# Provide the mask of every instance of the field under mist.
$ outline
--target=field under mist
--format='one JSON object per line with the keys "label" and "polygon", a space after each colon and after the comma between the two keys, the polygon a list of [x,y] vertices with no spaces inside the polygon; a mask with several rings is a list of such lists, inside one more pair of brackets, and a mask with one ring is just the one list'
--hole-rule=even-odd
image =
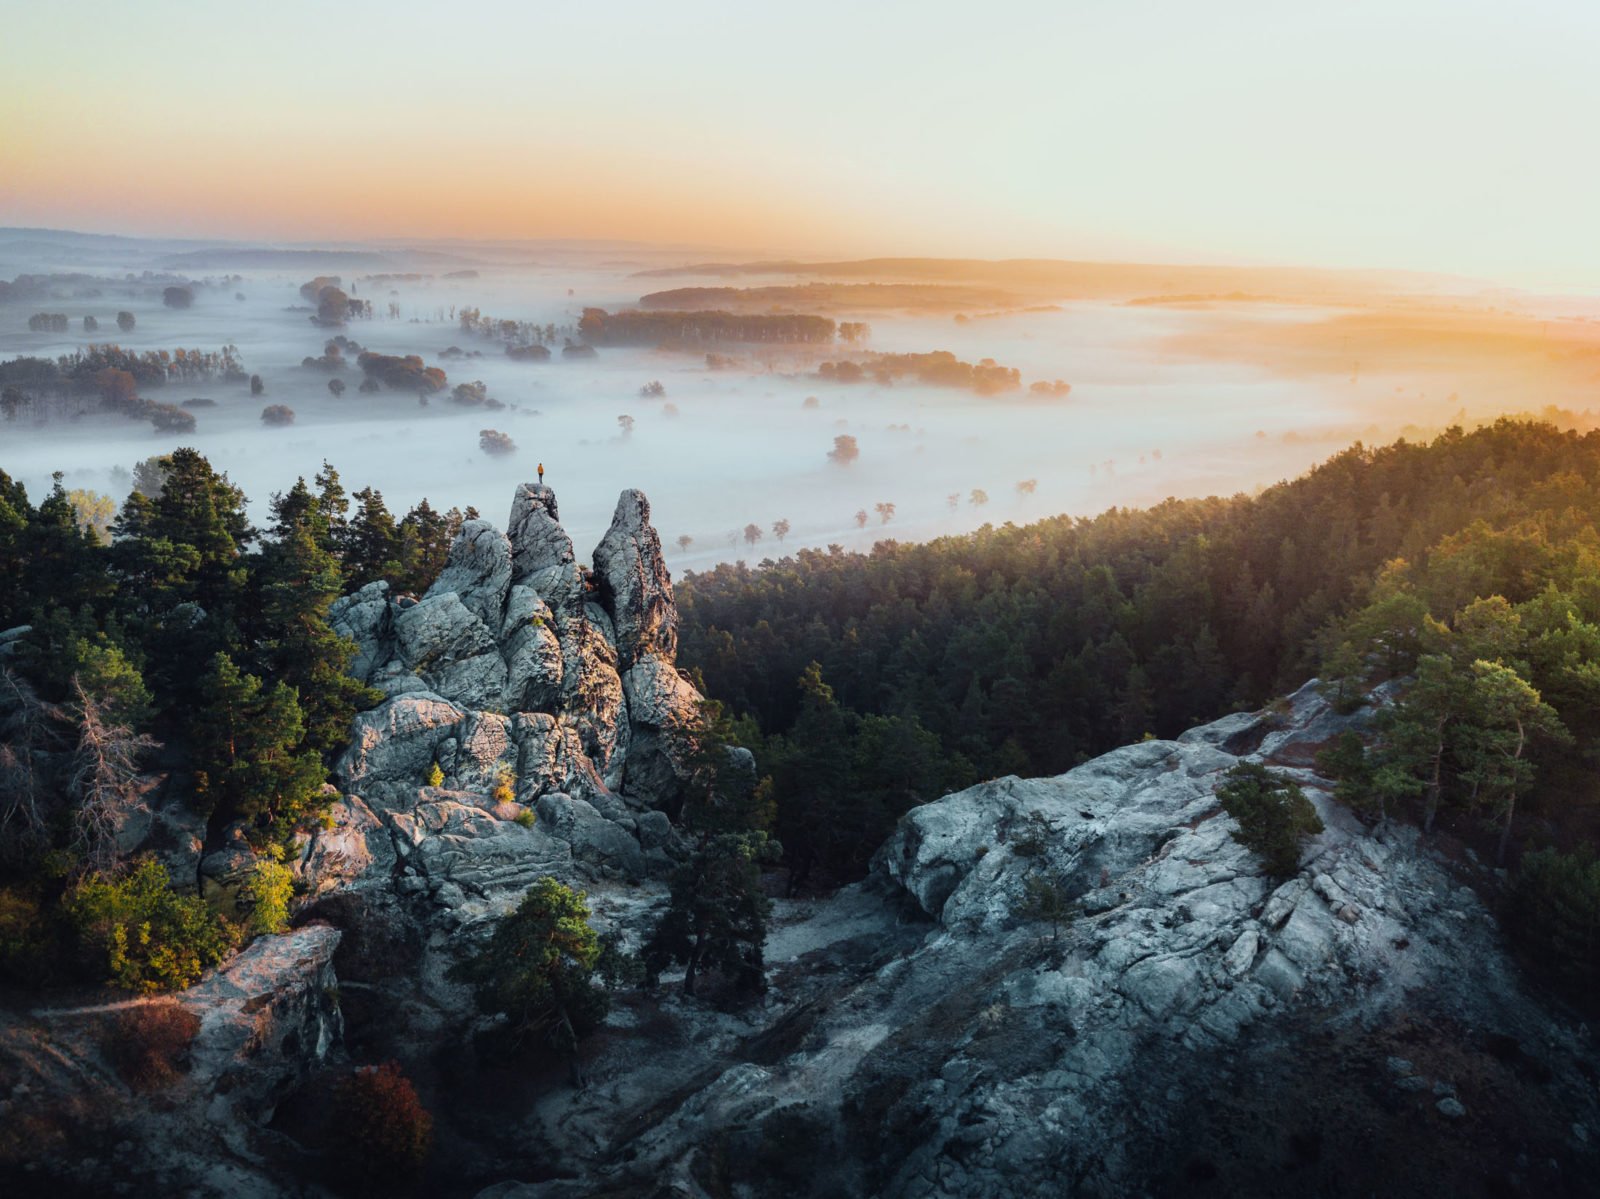
{"label": "field under mist", "polygon": [[[988,358],[1021,371],[1021,389],[993,396],[915,382],[837,384],[816,377],[816,366],[846,349],[745,344],[718,347],[732,363],[709,370],[704,352],[601,346],[594,358],[562,358],[559,336],[550,362],[514,362],[497,342],[460,329],[456,315],[463,307],[501,318],[573,327],[585,305],[621,310],[661,287],[730,285],[724,274],[639,278],[640,262],[596,255],[557,266],[481,264],[476,278],[445,278],[446,266],[415,279],[361,282],[367,271],[297,260],[289,269],[196,275],[192,308],[164,307],[159,287],[64,283],[52,298],[0,303],[0,358],[61,356],[95,340],[139,350],[236,346],[245,370],[262,376],[266,394],[252,397],[247,383],[170,383],[143,393],[165,403],[206,398],[193,433],[153,433],[148,423],[88,409],[74,419],[24,414],[0,425],[0,465],[39,496],[59,469],[67,485],[124,497],[135,461],[192,444],[243,487],[262,520],[269,496],[331,460],[349,490],[374,485],[398,514],[425,495],[436,507],[472,506],[502,525],[513,488],[543,463],[580,550],[599,538],[621,488],[645,489],[665,540],[694,539],[668,551],[680,569],[833,543],[863,549],[884,536],[913,539],[1062,512],[1085,514],[1177,496],[1245,491],[1295,474],[1351,441],[1551,405],[1578,408],[1595,387],[1595,325],[1547,311],[1508,312],[1485,300],[1376,298],[1338,305],[1291,298],[1079,297],[1036,281],[1013,310],[979,314],[883,309],[828,314],[872,325],[863,351],[909,353],[948,350],[969,363]],[[456,384],[480,379],[504,409],[461,406],[444,390],[424,405],[406,391],[360,394],[353,360],[340,398],[328,392],[330,374],[300,365],[337,332],[383,354],[419,354]],[[376,314],[340,329],[317,328],[299,286],[316,274],[337,274]],[[508,433],[518,451],[494,458],[479,450],[480,429]],[[68,333],[30,332],[27,317],[38,310],[67,314]],[[860,457],[846,466],[828,459],[838,435],[856,437]],[[292,407],[294,424],[268,428],[260,418],[268,403]],[[1072,385],[1068,396],[1035,396],[1028,384],[1061,379]],[[741,286],[794,281],[781,272],[732,281]],[[120,334],[114,319],[121,308],[136,314],[136,328]],[[781,518],[791,526],[781,548],[770,527]],[[742,533],[752,523],[765,531],[753,549]],[[663,397],[640,396],[652,380],[664,385]],[[83,315],[99,320],[98,333],[81,332]],[[78,269],[111,275],[103,259]],[[450,346],[481,357],[440,357]],[[887,525],[876,506],[895,505]]]}

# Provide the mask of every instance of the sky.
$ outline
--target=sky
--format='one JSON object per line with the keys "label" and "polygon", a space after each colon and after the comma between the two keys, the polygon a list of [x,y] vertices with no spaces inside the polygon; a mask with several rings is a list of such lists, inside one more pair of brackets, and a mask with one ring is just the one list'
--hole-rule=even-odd
{"label": "sky", "polygon": [[470,4],[80,0],[72,5],[8,5],[0,45],[0,223],[124,233],[303,241],[388,237],[617,238],[710,246],[752,254],[1022,256],[1404,268],[1484,277],[1518,285],[1600,289],[1600,167],[1592,125],[1600,107],[1600,5],[1584,0],[1345,0],[1337,5],[1244,0],[854,1],[799,4],[480,1]]}

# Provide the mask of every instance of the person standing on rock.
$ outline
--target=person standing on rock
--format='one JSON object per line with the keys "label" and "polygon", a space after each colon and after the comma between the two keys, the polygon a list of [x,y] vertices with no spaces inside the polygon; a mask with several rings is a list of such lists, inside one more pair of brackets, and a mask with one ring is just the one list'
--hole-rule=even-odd
{"label": "person standing on rock", "polygon": [[544,468],[542,462],[540,462],[537,467],[538,479],[539,484],[542,488],[543,484]]}

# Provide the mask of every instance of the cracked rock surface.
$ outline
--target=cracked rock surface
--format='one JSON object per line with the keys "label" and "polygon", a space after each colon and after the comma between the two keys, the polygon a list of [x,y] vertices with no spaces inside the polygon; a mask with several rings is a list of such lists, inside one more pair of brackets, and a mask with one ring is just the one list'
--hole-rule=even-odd
{"label": "cracked rock surface", "polygon": [[[1122,747],[1055,779],[996,779],[913,810],[879,852],[868,881],[808,907],[783,904],[770,950],[775,985],[764,1009],[728,1017],[670,997],[662,1011],[697,1051],[648,1048],[624,1030],[591,1067],[591,1089],[546,1098],[529,1128],[548,1143],[584,1146],[576,1177],[489,1187],[488,1199],[614,1194],[769,1195],[775,1168],[789,1195],[992,1196],[1321,1193],[1459,1193],[1461,1161],[1482,1170],[1490,1124],[1505,1138],[1505,1169],[1563,1190],[1559,1159],[1590,1161],[1587,1147],[1571,1137],[1540,1157],[1507,1131],[1537,1102],[1559,1111],[1538,1128],[1595,1127],[1594,1056],[1582,1028],[1530,993],[1482,902],[1405,826],[1364,827],[1330,799],[1331,785],[1307,767],[1318,747],[1347,726],[1310,684],[1292,697],[1287,716],[1235,715],[1177,738]],[[1214,793],[1224,771],[1243,759],[1265,760],[1297,778],[1327,826],[1308,843],[1296,876],[1276,881],[1239,842]],[[1021,914],[1028,878],[1055,879],[1075,900],[1076,917],[1058,932]],[[1395,1044],[1434,1061],[1432,1076],[1403,1060],[1405,1087],[1393,1080]],[[1445,1074],[1474,1079],[1475,1096],[1460,1094]]]}
{"label": "cracked rock surface", "polygon": [[[515,492],[507,536],[482,519],[464,523],[453,543],[445,570],[419,601],[390,596],[387,583],[376,582],[335,603],[329,621],[359,646],[354,673],[387,693],[383,703],[359,716],[337,771],[350,802],[373,815],[377,828],[336,815],[336,828],[312,836],[299,868],[318,894],[346,885],[383,884],[392,868],[404,894],[428,894],[446,908],[494,900],[532,881],[537,864],[562,861],[589,878],[658,875],[671,864],[672,835],[658,824],[679,802],[684,774],[683,730],[695,717],[700,695],[675,669],[677,611],[667,570],[643,493],[624,491],[589,572],[579,567],[550,488],[528,483]],[[434,765],[444,776],[439,788],[424,785]],[[493,793],[509,785],[516,803],[500,803]],[[640,844],[640,820],[651,830]]]}

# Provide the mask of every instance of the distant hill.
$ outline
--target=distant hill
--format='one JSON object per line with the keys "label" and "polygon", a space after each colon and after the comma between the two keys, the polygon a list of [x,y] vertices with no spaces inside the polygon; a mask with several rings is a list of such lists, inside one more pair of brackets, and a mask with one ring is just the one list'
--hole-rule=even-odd
{"label": "distant hill", "polygon": [[1264,293],[1292,300],[1354,300],[1379,294],[1432,293],[1475,287],[1469,280],[1411,272],[1314,268],[1122,263],[1043,259],[884,258],[820,262],[777,260],[742,262],[707,262],[637,272],[641,278],[771,276],[867,279],[883,282],[930,282],[998,285],[1061,298],[1130,298],[1171,294]]}

